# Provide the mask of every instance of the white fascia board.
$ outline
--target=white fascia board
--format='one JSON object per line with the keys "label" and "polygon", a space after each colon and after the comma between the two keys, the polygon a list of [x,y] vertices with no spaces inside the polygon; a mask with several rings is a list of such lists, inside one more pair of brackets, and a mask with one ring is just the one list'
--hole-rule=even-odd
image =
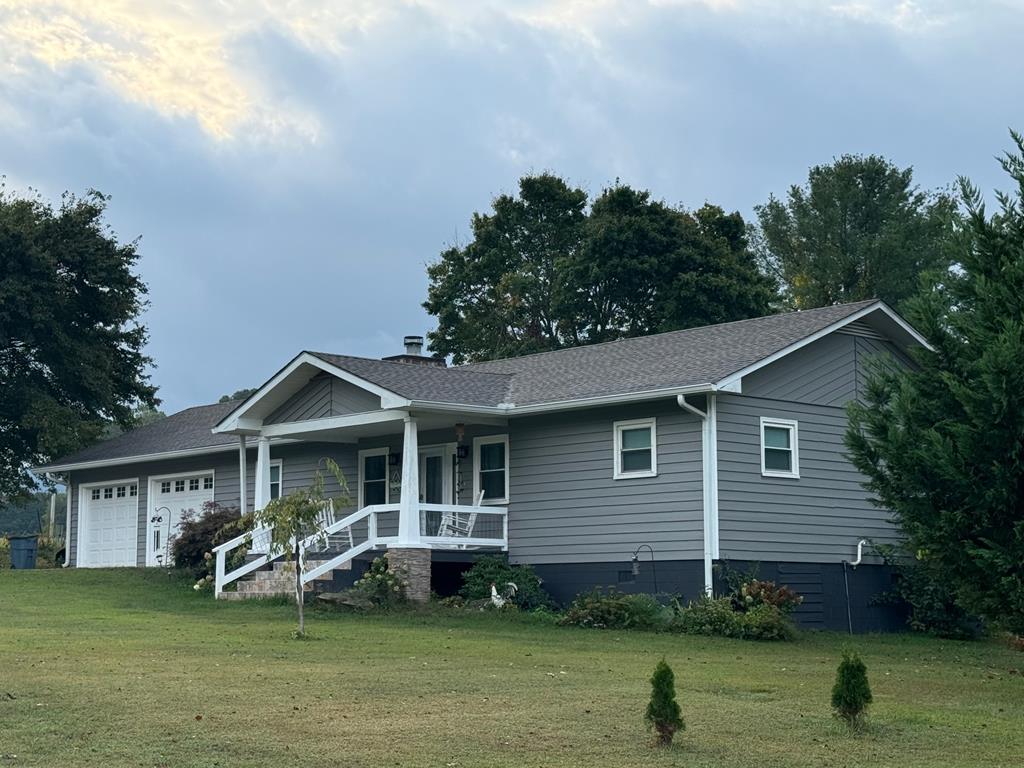
{"label": "white fascia board", "polygon": [[696,394],[717,391],[718,387],[710,382],[682,387],[675,387],[637,392],[575,399],[519,406],[511,404],[506,405],[508,417],[515,416],[593,407],[674,397],[678,395]]}
{"label": "white fascia board", "polygon": [[735,392],[737,387],[741,387],[742,378],[755,372],[800,349],[872,313],[880,311],[896,323],[916,341],[929,350],[933,349],[921,335],[882,302],[880,301],[868,306],[746,367],[718,381],[716,390],[726,392]]}
{"label": "white fascia board", "polygon": [[305,435],[316,432],[343,429],[351,427],[384,423],[404,420],[408,415],[406,411],[392,410],[382,410],[362,413],[269,425],[262,428],[261,436],[269,438],[286,437],[299,434]]}
{"label": "white fascia board", "polygon": [[302,365],[310,365],[380,397],[387,407],[397,407],[408,402],[398,394],[370,382],[324,360],[308,352],[302,352],[276,374],[227,416],[212,428],[213,433],[230,433],[247,430],[252,427],[243,427],[240,423],[248,411],[270,393],[290,375]]}
{"label": "white fascia board", "polygon": [[[47,465],[31,469],[38,472],[64,472],[125,465],[154,461],[160,461],[226,452],[237,452],[239,448],[238,442],[234,443],[130,456],[65,464],[57,465]],[[271,445],[280,445],[298,442],[290,439],[274,439]],[[247,439],[247,448],[255,448],[258,441]]]}

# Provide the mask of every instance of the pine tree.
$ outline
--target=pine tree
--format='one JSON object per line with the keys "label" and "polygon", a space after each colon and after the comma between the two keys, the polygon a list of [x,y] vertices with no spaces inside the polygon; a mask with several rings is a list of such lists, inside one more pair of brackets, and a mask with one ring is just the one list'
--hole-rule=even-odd
{"label": "pine tree", "polygon": [[1013,192],[996,196],[1000,210],[988,215],[981,194],[963,179],[960,194],[968,216],[958,252],[959,267],[944,275],[939,288],[908,302],[908,318],[932,346],[918,351],[914,369],[877,369],[863,392],[863,403],[852,405],[847,442],[854,465],[868,477],[868,486],[881,506],[891,510],[907,539],[907,549],[934,566],[961,607],[1011,631],[1024,635],[1024,374],[1024,136],[1012,134],[1018,150],[1003,157],[1002,164],[1014,184]]}
{"label": "pine tree", "polygon": [[862,660],[855,653],[845,652],[837,670],[836,680],[832,690],[831,704],[836,716],[843,720],[852,728],[860,728],[868,706],[872,701],[872,695],[868,681],[866,667]]}
{"label": "pine tree", "polygon": [[658,664],[651,678],[652,692],[647,708],[645,718],[657,734],[659,745],[670,745],[676,732],[685,728],[675,691],[674,674],[670,667],[663,658]]}

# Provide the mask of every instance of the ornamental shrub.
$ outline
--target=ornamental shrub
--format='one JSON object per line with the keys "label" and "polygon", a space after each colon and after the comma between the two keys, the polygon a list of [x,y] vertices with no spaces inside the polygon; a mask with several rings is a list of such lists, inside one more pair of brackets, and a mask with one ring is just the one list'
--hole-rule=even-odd
{"label": "ornamental shrub", "polygon": [[703,596],[685,606],[676,605],[676,614],[672,622],[672,630],[682,633],[764,641],[792,640],[796,633],[794,625],[780,608],[769,604],[759,604],[745,611],[736,611],[732,597],[712,598]]}
{"label": "ornamental shrub", "polygon": [[646,594],[625,594],[613,588],[604,589],[596,588],[576,596],[559,623],[566,625],[607,629],[631,629],[654,630],[667,629],[671,623],[672,611],[659,603],[653,596]]}
{"label": "ornamental shrub", "polygon": [[542,586],[542,581],[529,565],[510,565],[506,557],[501,555],[486,555],[477,559],[470,568],[462,574],[463,584],[458,593],[465,601],[477,601],[489,599],[491,595],[491,585],[495,584],[499,593],[504,593],[505,585],[511,582],[517,587],[513,602],[516,606],[526,610],[553,607],[553,601]]}
{"label": "ornamental shrub", "polygon": [[746,611],[764,606],[774,607],[784,614],[789,614],[802,603],[803,597],[785,585],[776,585],[774,581],[753,579],[740,586],[738,592],[733,598],[734,603],[739,610]]}
{"label": "ornamental shrub", "polygon": [[191,509],[184,514],[171,541],[171,554],[175,567],[187,570],[196,578],[205,577],[210,569],[206,556],[218,544],[228,540],[241,533],[242,521],[238,508],[221,506],[215,502],[206,502],[198,513]]}
{"label": "ornamental shrub", "polygon": [[379,557],[374,559],[367,570],[360,579],[356,581],[350,591],[352,596],[357,600],[364,600],[373,607],[386,609],[395,607],[406,602],[407,576],[401,569],[391,569],[385,557]]}
{"label": "ornamental shrub", "polygon": [[845,652],[838,667],[835,683],[832,690],[831,703],[834,714],[855,729],[861,727],[868,707],[872,700],[872,695],[867,677],[866,666],[855,653]]}
{"label": "ornamental shrub", "polygon": [[673,671],[663,658],[656,667],[650,681],[652,688],[651,697],[646,710],[645,719],[657,734],[659,745],[666,746],[670,745],[676,732],[685,728],[680,707],[676,699]]}

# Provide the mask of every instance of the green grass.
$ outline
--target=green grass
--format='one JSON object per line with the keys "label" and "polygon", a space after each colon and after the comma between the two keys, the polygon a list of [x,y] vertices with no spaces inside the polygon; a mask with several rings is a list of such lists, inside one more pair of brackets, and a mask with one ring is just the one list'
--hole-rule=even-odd
{"label": "green grass", "polygon": [[[293,607],[284,604],[218,603],[159,572],[133,571],[0,572],[0,766],[461,766],[946,766],[1019,766],[1024,749],[1024,655],[995,643],[962,643],[907,636],[804,635],[795,643],[769,645],[691,637],[559,628],[515,617],[429,613],[365,617],[313,611],[309,619],[310,641],[292,641]],[[875,700],[867,732],[853,736],[829,716],[829,694],[841,648],[849,642],[867,663]],[[642,722],[652,670],[662,655],[673,665],[687,729],[669,750],[656,749]]]}

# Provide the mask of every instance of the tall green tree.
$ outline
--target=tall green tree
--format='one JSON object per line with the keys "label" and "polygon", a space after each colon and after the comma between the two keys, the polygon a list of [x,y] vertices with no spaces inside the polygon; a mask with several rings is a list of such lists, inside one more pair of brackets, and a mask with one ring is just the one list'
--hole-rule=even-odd
{"label": "tall green tree", "polygon": [[746,227],[741,217],[709,204],[692,213],[651,199],[650,193],[619,184],[607,189],[588,207],[588,194],[549,174],[522,178],[518,197],[502,196],[494,200],[492,213],[473,215],[473,240],[462,247],[449,248],[427,269],[430,282],[425,308],[437,318],[438,328],[428,335],[433,352],[453,356],[455,363],[493,359],[766,314],[774,292],[770,281],[760,274],[746,238]]}
{"label": "tall green tree", "polygon": [[129,428],[139,407],[154,407],[159,402],[144,370],[151,362],[142,352],[148,334],[139,319],[147,289],[134,270],[138,259],[136,243],[120,243],[103,220],[108,198],[93,190],[81,198],[66,193],[57,208],[37,197],[19,197],[0,188],[0,497],[30,492],[36,485],[27,468],[80,448],[99,437],[110,422]]}
{"label": "tall green tree", "polygon": [[566,322],[560,273],[581,248],[587,193],[550,174],[522,177],[518,196],[502,195],[493,200],[491,214],[474,213],[471,225],[474,239],[464,246],[453,246],[443,251],[439,260],[428,267],[429,287],[425,308],[438,319],[438,328],[428,335],[432,352],[453,356],[456,362],[512,356],[556,348],[572,339],[573,330]]}
{"label": "tall green tree", "polygon": [[964,608],[1024,635],[1024,210],[1024,139],[1014,132],[1017,151],[1006,155],[1001,163],[1016,185],[1013,194],[998,194],[999,210],[989,217],[980,193],[964,179],[960,185],[969,235],[958,255],[959,267],[949,271],[938,289],[908,302],[908,316],[933,347],[917,354],[917,368],[908,371],[878,366],[866,389],[864,404],[851,406],[847,442],[853,462],[868,477],[868,486],[882,505],[892,510],[908,540],[909,550],[934,565]]}
{"label": "tall green tree", "polygon": [[763,268],[782,286],[787,303],[798,310],[877,297],[898,308],[919,291],[922,275],[948,268],[955,257],[954,249],[958,227],[957,205],[951,194],[922,191],[914,184],[911,167],[901,169],[880,156],[843,155],[831,164],[811,167],[805,186],[792,185],[784,202],[772,196],[766,204],[755,208],[759,224],[758,249]]}

